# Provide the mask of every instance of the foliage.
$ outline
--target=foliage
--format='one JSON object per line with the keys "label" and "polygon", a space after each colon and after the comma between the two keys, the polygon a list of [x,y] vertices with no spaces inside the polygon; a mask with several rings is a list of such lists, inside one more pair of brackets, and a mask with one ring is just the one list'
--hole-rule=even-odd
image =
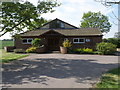
{"label": "foliage", "polygon": [[28,56],[27,54],[21,54],[9,53],[6,52],[2,49],[0,49],[0,53],[2,53],[2,57],[0,57],[0,62],[5,63],[15,60]]}
{"label": "foliage", "polygon": [[12,40],[10,41],[0,40],[0,49],[2,49],[6,46],[14,46],[14,42]]}
{"label": "foliage", "polygon": [[96,51],[92,52],[95,54],[102,55],[102,52]]}
{"label": "foliage", "polygon": [[54,12],[53,8],[59,6],[59,5],[56,1],[52,0],[46,0],[48,1],[43,0],[41,1],[39,1],[37,6],[36,6],[31,3],[27,1],[23,3],[19,2],[2,2],[2,6],[1,6],[2,8],[1,13],[3,14],[0,14],[2,24],[1,27],[2,25],[2,30],[0,30],[0,32],[3,34],[0,34],[0,37],[4,35],[5,33],[9,32],[13,33],[17,33],[23,31],[26,27],[28,30],[32,30],[39,27],[44,23],[47,21],[40,16],[45,13],[52,12],[50,13]]}
{"label": "foliage", "polygon": [[81,54],[79,53],[84,54],[92,54],[93,52],[93,50],[89,48],[76,48],[78,49],[74,49],[73,52],[76,53]]}
{"label": "foliage", "polygon": [[120,48],[120,38],[110,38],[106,39],[103,39],[103,42],[115,44],[117,47],[118,48]]}
{"label": "foliage", "polygon": [[73,49],[73,52],[78,54],[83,53],[83,49],[81,48],[76,48],[78,49]]}
{"label": "foliage", "polygon": [[83,48],[83,52],[89,54],[93,53],[93,50],[89,48]]}
{"label": "foliage", "polygon": [[37,38],[35,38],[32,42],[32,46],[34,47],[38,47],[42,46],[41,41],[41,39]]}
{"label": "foliage", "polygon": [[120,67],[117,68],[112,70],[111,70],[102,75],[100,82],[96,84],[96,88],[117,88],[118,90],[119,84],[120,72],[119,68],[120,70]]}
{"label": "foliage", "polygon": [[84,13],[82,18],[83,20],[82,19],[80,27],[83,28],[89,28],[90,27],[95,28],[99,28],[102,33],[106,33],[110,31],[111,25],[109,21],[107,16],[104,15],[99,12],[95,13],[96,12],[91,12],[89,11],[88,13]]}
{"label": "foliage", "polygon": [[17,53],[24,53],[26,51],[22,49],[14,49],[14,52]]}
{"label": "foliage", "polygon": [[120,38],[120,32],[116,32],[114,36],[116,38]]}
{"label": "foliage", "polygon": [[37,48],[38,47],[30,47],[24,52],[31,53],[35,53]]}
{"label": "foliage", "polygon": [[68,41],[70,40],[65,40],[63,43],[63,47],[70,48],[72,46],[71,42]]}
{"label": "foliage", "polygon": [[98,51],[102,53],[103,54],[114,54],[116,50],[116,45],[115,45],[111,43],[110,43],[100,42],[102,43],[98,43],[96,49]]}

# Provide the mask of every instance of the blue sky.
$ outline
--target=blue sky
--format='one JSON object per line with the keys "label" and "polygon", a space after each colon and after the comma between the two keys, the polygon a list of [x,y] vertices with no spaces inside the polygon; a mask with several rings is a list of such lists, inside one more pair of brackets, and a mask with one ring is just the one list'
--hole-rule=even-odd
{"label": "blue sky", "polygon": [[[89,11],[95,12],[99,12],[99,11],[103,14],[109,17],[109,21],[111,22],[112,26],[112,27],[109,33],[105,34],[104,37],[105,38],[109,38],[114,36],[114,33],[118,31],[118,25],[114,25],[118,23],[117,20],[113,14],[113,11],[115,15],[118,16],[117,14],[118,10],[118,6],[117,5],[113,5],[109,7],[105,7],[105,6],[98,2],[96,2],[93,0],[56,0],[61,3],[62,3],[61,6],[60,6],[56,8],[54,8],[56,11],[52,13],[43,14],[42,17],[43,17],[49,20],[49,19],[53,19],[58,18],[62,20],[78,27],[79,27],[80,23],[80,22],[82,19],[83,13],[85,13]],[[29,1],[35,5],[36,5],[38,0],[27,0]],[[9,36],[11,35],[7,34],[5,35],[0,39],[6,38],[6,39],[11,37]],[[112,1],[118,1],[120,0],[110,0]],[[109,0],[107,0],[109,1],[111,1]]]}

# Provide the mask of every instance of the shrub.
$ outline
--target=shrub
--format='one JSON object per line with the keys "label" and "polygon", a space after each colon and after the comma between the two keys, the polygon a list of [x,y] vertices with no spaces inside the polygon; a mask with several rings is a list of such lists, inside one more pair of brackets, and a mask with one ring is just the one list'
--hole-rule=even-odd
{"label": "shrub", "polygon": [[116,45],[115,45],[111,43],[108,43],[102,42],[98,44],[97,45],[96,49],[99,53],[100,52],[103,54],[114,54],[116,50]]}
{"label": "shrub", "polygon": [[83,51],[83,53],[90,54],[94,53],[93,52],[93,50],[89,48],[84,48]]}
{"label": "shrub", "polygon": [[32,46],[34,47],[38,47],[42,46],[41,41],[41,39],[37,38],[35,38],[32,42]]}
{"label": "shrub", "polygon": [[74,49],[73,52],[75,53],[88,54],[92,54],[93,52],[93,50],[89,48],[82,48],[84,49],[80,48],[76,48],[78,49]]}
{"label": "shrub", "polygon": [[14,49],[14,52],[17,53],[24,53],[26,51],[22,49]]}
{"label": "shrub", "polygon": [[96,54],[101,55],[102,55],[102,52],[96,51],[92,53]]}
{"label": "shrub", "polygon": [[28,53],[32,53],[36,52],[37,47],[36,49],[36,47],[31,47],[27,49],[26,52]]}
{"label": "shrub", "polygon": [[73,49],[74,54],[75,53],[79,53],[77,54],[82,53],[83,53],[83,49],[79,48],[75,49]]}
{"label": "shrub", "polygon": [[65,40],[63,43],[63,47],[70,48],[72,46],[71,42],[68,41],[70,40]]}

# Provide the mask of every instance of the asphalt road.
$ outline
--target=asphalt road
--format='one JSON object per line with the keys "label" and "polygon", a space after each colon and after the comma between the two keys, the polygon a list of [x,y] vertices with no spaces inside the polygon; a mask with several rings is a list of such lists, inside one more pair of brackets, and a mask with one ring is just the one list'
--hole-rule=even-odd
{"label": "asphalt road", "polygon": [[7,88],[91,88],[95,83],[99,81],[100,76],[107,71],[118,66],[118,56],[112,56],[94,55],[84,55],[66,54],[31,54],[31,55],[22,59],[18,60],[12,62],[7,64],[3,64],[2,69],[2,87]]}

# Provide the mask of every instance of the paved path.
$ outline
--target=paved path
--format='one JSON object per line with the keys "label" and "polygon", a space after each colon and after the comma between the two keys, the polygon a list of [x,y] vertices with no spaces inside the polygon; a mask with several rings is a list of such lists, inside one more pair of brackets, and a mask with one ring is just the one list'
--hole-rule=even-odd
{"label": "paved path", "polygon": [[4,64],[2,69],[3,73],[3,87],[14,88],[91,88],[99,79],[102,73],[103,73],[109,70],[118,66],[118,56],[113,56],[87,55],[82,55],[64,54],[32,54],[24,59],[18,60],[8,64]]}

